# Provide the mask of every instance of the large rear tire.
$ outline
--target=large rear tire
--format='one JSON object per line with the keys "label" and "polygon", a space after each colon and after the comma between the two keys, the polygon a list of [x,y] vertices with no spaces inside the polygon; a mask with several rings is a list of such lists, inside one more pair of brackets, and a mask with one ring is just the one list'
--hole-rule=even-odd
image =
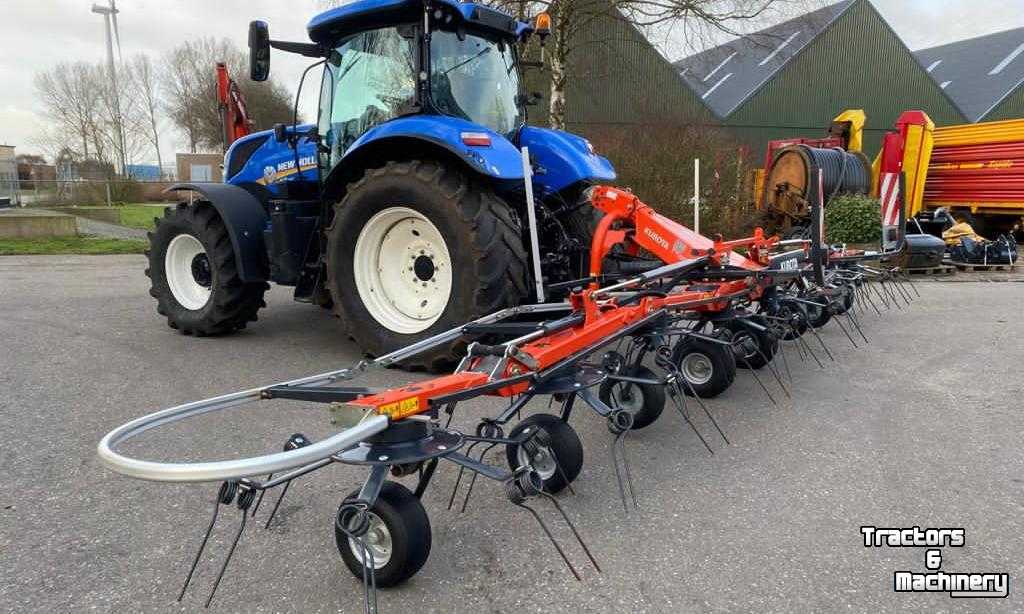
{"label": "large rear tire", "polygon": [[234,252],[227,228],[215,209],[208,203],[200,201],[191,205],[183,203],[166,209],[163,218],[156,218],[154,231],[149,233],[150,246],[146,253],[150,263],[145,273],[151,280],[150,295],[157,299],[157,312],[166,317],[169,326],[184,334],[213,335],[230,333],[245,327],[248,322],[257,320],[257,311],[265,305],[262,297],[269,286],[266,282],[244,283],[239,276]]}
{"label": "large rear tire", "polygon": [[[343,199],[335,205],[333,218],[327,229],[327,285],[332,299],[334,313],[342,319],[349,335],[371,356],[379,356],[521,301],[527,294],[527,260],[518,227],[508,206],[484,185],[459,170],[433,160],[390,162],[379,168],[368,169],[361,179],[350,185]],[[439,371],[459,358],[461,342],[450,342],[411,359],[402,366]]]}

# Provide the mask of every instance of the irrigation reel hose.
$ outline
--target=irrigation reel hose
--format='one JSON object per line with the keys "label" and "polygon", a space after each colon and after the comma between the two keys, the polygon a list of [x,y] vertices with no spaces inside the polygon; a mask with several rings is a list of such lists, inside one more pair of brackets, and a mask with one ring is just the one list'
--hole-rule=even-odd
{"label": "irrigation reel hose", "polygon": [[809,213],[808,203],[818,202],[817,183],[818,172],[822,170],[824,200],[826,204],[835,196],[842,193],[869,194],[871,187],[871,164],[863,153],[846,151],[840,148],[821,148],[798,144],[780,149],[776,154],[766,175],[764,201],[766,207],[771,213],[791,222],[804,219]]}

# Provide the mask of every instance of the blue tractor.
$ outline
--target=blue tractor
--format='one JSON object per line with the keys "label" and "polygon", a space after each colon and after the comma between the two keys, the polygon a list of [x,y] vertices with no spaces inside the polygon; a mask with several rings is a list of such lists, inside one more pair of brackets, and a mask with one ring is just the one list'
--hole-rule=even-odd
{"label": "blue tractor", "polygon": [[[359,0],[316,16],[307,24],[311,43],[270,40],[266,22],[251,22],[249,33],[251,79],[259,81],[268,77],[271,48],[315,58],[322,73],[317,122],[309,125],[283,125],[236,140],[224,155],[224,184],[177,184],[171,189],[193,191],[193,202],[168,209],[152,234],[147,273],[152,282],[151,293],[170,326],[188,335],[230,334],[255,320],[270,282],[294,287],[294,299],[331,308],[366,354],[378,356],[500,308],[535,300],[536,283],[551,284],[585,276],[594,213],[582,194],[590,184],[615,179],[613,167],[580,135],[526,125],[526,107],[537,99],[521,88],[520,47],[532,36],[544,37],[546,32],[489,7],[452,0]],[[451,346],[420,357],[414,367],[436,370],[452,362],[460,348]]]}

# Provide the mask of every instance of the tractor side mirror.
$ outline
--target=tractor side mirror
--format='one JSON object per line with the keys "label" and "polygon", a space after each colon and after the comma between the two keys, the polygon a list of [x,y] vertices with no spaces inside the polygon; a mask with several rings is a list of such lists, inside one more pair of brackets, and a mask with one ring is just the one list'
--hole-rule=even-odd
{"label": "tractor side mirror", "polygon": [[270,71],[270,49],[269,28],[267,23],[262,21],[252,21],[249,25],[248,39],[250,59],[250,80],[258,82],[266,81]]}

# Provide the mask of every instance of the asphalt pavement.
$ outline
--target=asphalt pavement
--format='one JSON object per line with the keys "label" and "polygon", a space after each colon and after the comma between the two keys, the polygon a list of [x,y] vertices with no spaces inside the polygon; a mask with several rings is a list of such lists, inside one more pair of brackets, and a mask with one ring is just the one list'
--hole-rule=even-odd
{"label": "asphalt pavement", "polygon": [[[901,310],[861,315],[869,345],[855,350],[834,324],[821,331],[837,360],[822,369],[791,354],[792,401],[768,381],[780,405],[772,406],[750,375],[740,372],[733,388],[708,404],[733,444],[724,445],[705,418],[697,425],[716,451],[712,457],[671,409],[655,424],[626,438],[641,509],[623,513],[611,464],[609,431],[595,414],[580,412],[573,418],[587,455],[575,492],[559,497],[603,567],[600,574],[590,567],[548,505],[536,504],[581,571],[582,581],[573,579],[528,513],[509,504],[497,484],[480,480],[466,513],[445,510],[457,470],[444,464],[423,500],[432,521],[433,545],[428,563],[407,585],[380,593],[380,612],[735,612],[1024,611],[1018,583],[1024,578],[1024,453],[1024,375],[1024,283],[919,283],[920,299]],[[212,510],[215,485],[162,485],[124,478],[100,467],[94,449],[102,434],[133,417],[174,404],[346,366],[360,357],[326,310],[292,302],[287,288],[273,289],[258,322],[230,338],[193,338],[176,334],[156,313],[140,256],[0,257],[0,523],[0,612],[199,612],[238,522],[237,510],[225,510],[189,593],[180,605],[174,601]],[[360,586],[342,565],[334,544],[333,515],[341,499],[365,479],[364,469],[336,466],[294,483],[273,525],[249,524],[210,612],[361,612]],[[331,432],[325,412],[292,404],[201,419],[145,434],[130,451],[154,459],[216,459],[277,450],[294,431],[318,438]],[[924,548],[865,548],[859,527],[964,527],[967,546],[942,549],[942,571],[1010,573],[1008,599],[953,599],[945,594],[895,594],[893,571],[925,569]],[[454,423],[465,430],[501,406],[491,399],[467,404]],[[398,384],[421,376],[392,370],[370,373],[367,385]],[[529,411],[544,411],[546,403],[537,400]],[[505,462],[496,449],[490,461]]]}

